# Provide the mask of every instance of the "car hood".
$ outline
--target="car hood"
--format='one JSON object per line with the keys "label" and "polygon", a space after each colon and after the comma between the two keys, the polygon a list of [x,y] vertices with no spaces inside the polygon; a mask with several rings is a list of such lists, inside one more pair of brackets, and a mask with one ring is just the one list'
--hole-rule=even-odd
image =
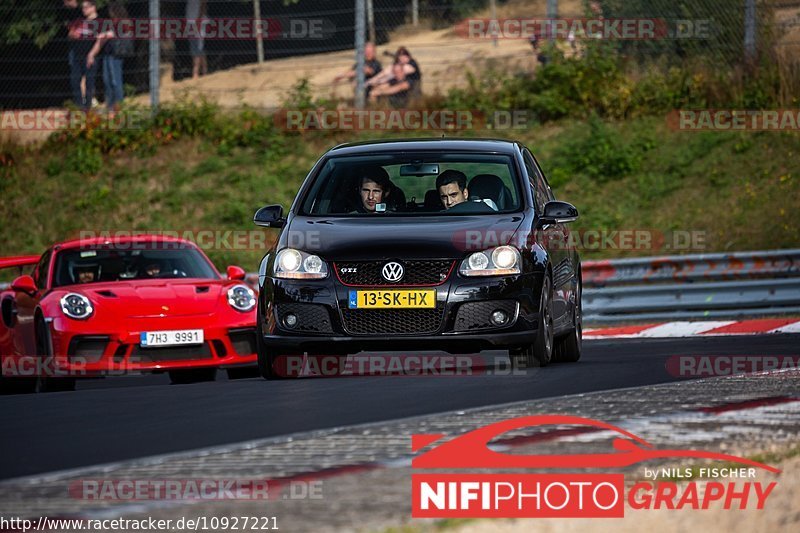
{"label": "car hood", "polygon": [[450,258],[455,259],[463,257],[467,250],[475,251],[510,242],[514,233],[521,225],[525,217],[525,212],[499,215],[388,217],[353,217],[341,218],[295,217],[281,236],[279,248],[290,247],[317,254],[329,261],[405,258]]}
{"label": "car hood", "polygon": [[113,314],[121,318],[136,318],[160,316],[174,316],[207,315],[213,313],[222,300],[220,296],[225,284],[217,280],[149,280],[147,281],[124,281],[92,284],[87,286],[79,286],[61,287],[64,291],[80,293],[88,297],[93,303],[98,313],[102,311],[104,315]]}

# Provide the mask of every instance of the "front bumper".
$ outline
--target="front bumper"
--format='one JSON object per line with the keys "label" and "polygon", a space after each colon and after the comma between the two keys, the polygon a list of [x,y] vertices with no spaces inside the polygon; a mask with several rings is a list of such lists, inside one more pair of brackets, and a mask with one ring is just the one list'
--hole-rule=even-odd
{"label": "front bumper", "polygon": [[[123,324],[123,330],[114,332],[91,330],[88,323],[77,326],[74,321],[58,319],[51,322],[51,332],[56,371],[70,375],[109,375],[213,367],[222,368],[253,365],[257,363],[255,328],[250,319],[222,326],[213,319],[203,320],[188,318],[171,318],[169,325],[158,323],[148,323],[132,319]],[[203,329],[205,342],[201,345],[188,345],[176,347],[142,348],[139,343],[140,332],[156,330]]]}
{"label": "front bumper", "polygon": [[[334,278],[317,283],[266,278],[260,300],[264,347],[273,354],[323,354],[340,355],[368,351],[410,351],[437,350],[455,354],[472,353],[492,349],[513,349],[528,346],[536,340],[539,296],[543,275],[533,274],[485,278],[463,278],[455,274],[439,286],[426,288],[436,289],[437,321],[426,331],[401,331],[404,324],[419,325],[419,321],[409,320],[392,321],[392,313],[407,317],[410,310],[402,309],[386,310],[370,315],[372,310],[361,310],[363,314],[356,327],[348,309],[349,291],[359,289],[409,289],[402,286],[358,287],[346,286]],[[475,318],[476,313],[459,312],[467,309],[478,310],[477,314],[485,315],[496,307],[512,312],[512,319],[503,326],[479,324],[481,317]],[[299,314],[311,310],[313,315],[309,327],[289,329],[282,318],[285,308]],[[369,322],[371,317],[380,317],[380,324]],[[312,324],[326,323],[315,331]]]}

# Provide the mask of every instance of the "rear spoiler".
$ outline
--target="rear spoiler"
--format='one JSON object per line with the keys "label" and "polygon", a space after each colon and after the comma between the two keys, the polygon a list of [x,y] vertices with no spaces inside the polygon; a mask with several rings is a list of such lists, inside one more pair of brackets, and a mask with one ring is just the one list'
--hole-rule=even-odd
{"label": "rear spoiler", "polygon": [[38,263],[40,256],[34,256],[31,255],[27,256],[20,256],[4,257],[0,257],[0,269],[19,267],[20,268]]}

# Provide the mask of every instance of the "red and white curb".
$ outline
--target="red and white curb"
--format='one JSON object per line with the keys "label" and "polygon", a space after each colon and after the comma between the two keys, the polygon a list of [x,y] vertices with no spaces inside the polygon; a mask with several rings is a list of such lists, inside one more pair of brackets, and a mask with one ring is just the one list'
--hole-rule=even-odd
{"label": "red and white curb", "polygon": [[679,321],[663,323],[611,327],[607,328],[587,329],[583,331],[583,339],[645,338],[668,338],[702,336],[756,335],[788,333],[800,333],[800,319],[796,318],[778,319],[758,319],[739,321]]}

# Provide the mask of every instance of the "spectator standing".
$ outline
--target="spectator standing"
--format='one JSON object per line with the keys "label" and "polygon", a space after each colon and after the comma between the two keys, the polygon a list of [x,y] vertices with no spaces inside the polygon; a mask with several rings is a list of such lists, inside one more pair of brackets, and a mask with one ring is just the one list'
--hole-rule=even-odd
{"label": "spectator standing", "polygon": [[[123,74],[124,57],[130,57],[134,55],[134,44],[132,40],[120,38],[111,31],[100,34],[89,55],[89,66],[93,63],[99,53],[102,61],[102,72],[106,98],[106,105],[109,113],[113,114],[118,108],[124,97]],[[109,5],[108,12],[110,20],[117,21],[129,18],[127,11],[119,0],[114,0]]]}
{"label": "spectator standing", "polygon": [[197,26],[200,30],[200,37],[189,39],[189,48],[192,59],[192,79],[196,79],[207,74],[207,61],[204,44],[204,30],[208,17],[206,0],[187,0],[185,14],[187,20],[196,21]]}
{"label": "spectator standing", "polygon": [[69,47],[68,52],[68,63],[70,74],[70,91],[74,99],[74,91],[72,91],[72,80],[77,76],[80,86],[80,80],[82,75],[79,71],[79,66],[75,60],[75,51],[73,35],[73,29],[79,24],[82,14],[77,0],[63,0],[63,20],[68,32]]}
{"label": "spectator standing", "polygon": [[70,82],[75,103],[80,109],[87,111],[91,108],[95,89],[97,69],[97,63],[89,60],[89,55],[98,37],[96,20],[98,16],[95,0],[84,0],[81,4],[82,19],[71,24],[69,30],[69,34],[72,44],[70,53],[74,66],[71,70]]}

